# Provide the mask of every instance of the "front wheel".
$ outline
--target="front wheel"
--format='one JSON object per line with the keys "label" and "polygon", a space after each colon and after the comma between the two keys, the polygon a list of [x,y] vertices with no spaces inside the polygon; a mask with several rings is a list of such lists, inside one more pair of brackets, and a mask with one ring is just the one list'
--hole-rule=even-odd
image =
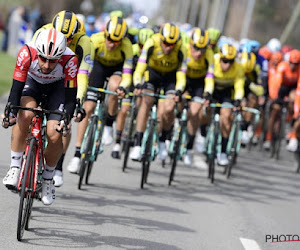
{"label": "front wheel", "polygon": [[17,231],[17,238],[20,242],[22,238],[24,233],[24,229],[28,229],[31,211],[33,200],[33,192],[34,172],[35,150],[35,138],[32,138],[30,142],[28,152],[25,160],[26,160],[24,173],[21,185],[20,201],[19,206],[18,222]]}

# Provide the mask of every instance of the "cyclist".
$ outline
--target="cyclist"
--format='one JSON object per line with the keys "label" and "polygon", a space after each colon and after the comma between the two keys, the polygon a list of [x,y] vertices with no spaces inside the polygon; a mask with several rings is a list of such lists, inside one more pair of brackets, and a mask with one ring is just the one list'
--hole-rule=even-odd
{"label": "cyclist", "polygon": [[[186,50],[180,38],[180,34],[179,27],[172,23],[165,23],[161,28],[159,33],[154,34],[150,39],[148,39],[144,46],[135,71],[133,77],[134,84],[136,89],[134,93],[140,94],[142,89],[146,92],[155,92],[158,88],[163,89],[165,94],[174,97],[176,93],[177,99],[182,93],[186,84]],[[165,99],[159,106],[158,118],[160,122],[159,127],[161,134],[159,140],[159,157],[162,161],[167,157],[167,153],[165,141],[171,132],[174,120],[174,113],[175,103],[173,99]],[[134,160],[140,160],[140,152],[143,134],[146,128],[147,121],[153,102],[153,98],[148,96],[143,96],[137,117],[135,140],[135,145],[129,157]],[[142,84],[143,76],[144,74],[144,84]]]}
{"label": "cyclist", "polygon": [[281,109],[284,102],[284,98],[288,96],[288,101],[289,103],[288,108],[288,112],[291,117],[293,115],[294,103],[293,105],[295,94],[295,90],[297,86],[297,81],[299,76],[300,66],[299,67],[300,59],[300,50],[293,50],[289,52],[289,61],[281,61],[277,67],[276,74],[274,78],[274,84],[280,86],[278,93],[278,97],[272,105],[268,124],[268,128],[265,141],[263,145],[264,149],[269,150],[271,146],[272,136],[275,120],[279,113]]}
{"label": "cyclist", "polygon": [[[95,54],[94,65],[89,80],[89,86],[100,88],[104,87],[104,84],[107,78],[109,78],[108,83],[109,90],[117,92],[118,97],[110,95],[108,98],[108,111],[106,115],[106,123],[103,130],[102,143],[107,146],[113,142],[113,130],[112,126],[118,110],[118,98],[123,98],[125,95],[125,90],[130,86],[132,78],[132,45],[128,38],[125,37],[127,29],[127,25],[125,20],[119,17],[114,16],[106,23],[105,31],[92,35],[91,39],[95,49]],[[86,99],[84,103],[84,108],[87,114],[85,118],[78,126],[76,144],[75,154],[68,167],[70,172],[75,173],[79,170],[80,164],[80,149],[84,134],[88,124],[88,120],[96,107],[97,95],[94,91],[87,91]]]}
{"label": "cyclist", "polygon": [[[264,95],[264,89],[262,85],[261,73],[261,69],[259,63],[257,65],[255,53],[245,51],[241,53],[241,58],[240,62],[244,69],[246,79],[245,80],[245,106],[253,108],[257,108],[258,104],[258,97]],[[247,130],[253,117],[253,114],[249,112],[246,112],[243,120],[241,124],[242,134],[241,142],[244,146],[249,143],[250,138]]]}
{"label": "cyclist", "polygon": [[[13,83],[8,100],[13,105],[19,105],[32,108],[36,107],[41,100],[43,94],[47,94],[47,108],[51,110],[62,110],[64,107],[71,118],[75,108],[77,88],[77,81],[78,61],[75,55],[66,45],[66,39],[64,35],[54,29],[43,29],[37,36],[35,42],[31,42],[23,46],[18,53],[17,62],[13,77]],[[56,165],[63,150],[62,135],[54,130],[58,127],[59,116],[55,115],[49,115],[47,123],[47,131],[48,143],[45,152],[45,169],[43,173],[42,194],[42,200],[43,204],[48,205],[52,204],[55,197],[55,190],[53,178]],[[17,123],[12,129],[11,154],[11,163],[10,168],[7,174],[3,179],[3,183],[9,188],[17,185],[21,167],[22,157],[25,147],[25,139],[28,133],[28,129],[33,113],[25,111],[14,111],[10,117],[10,124]],[[6,128],[9,124],[5,123]],[[16,116],[18,118],[16,123]]]}
{"label": "cyclist", "polygon": [[[56,14],[51,23],[44,26],[35,33],[33,40],[35,40],[35,38],[40,31],[48,27],[54,28],[64,34],[67,40],[67,46],[74,52],[78,59],[79,63],[79,70],[77,76],[78,89],[77,90],[77,96],[81,101],[83,103],[88,83],[88,76],[91,72],[93,64],[94,56],[94,48],[89,36],[88,37],[85,33],[83,24],[72,11],[64,10]],[[56,168],[54,178],[55,182],[55,186],[58,187],[63,185],[63,168],[62,170],[65,155],[71,138],[71,132],[65,137],[63,139],[63,153],[58,162]],[[80,121],[85,114],[84,110],[78,107],[77,111],[81,116]],[[72,169],[68,171],[72,171]]]}
{"label": "cyclist", "polygon": [[[187,83],[186,90],[193,98],[189,108],[188,117],[189,117],[187,125],[188,129],[188,134],[187,153],[184,158],[184,163],[188,166],[192,164],[192,151],[194,143],[195,136],[201,119],[203,122],[203,117],[200,111],[202,106],[199,102],[195,102],[196,99],[201,100],[203,96],[204,84],[207,78],[213,77],[214,65],[213,67],[214,59],[214,54],[212,49],[208,48],[209,38],[208,32],[199,28],[193,30],[190,38],[190,42],[186,44],[187,54]],[[205,133],[201,133],[203,141],[205,137]],[[206,129],[205,128],[200,130],[202,132]],[[204,144],[204,140],[202,143]]]}
{"label": "cyclist", "polygon": [[[239,107],[241,101],[244,96],[244,86],[245,82],[244,75],[244,71],[242,67],[235,59],[237,54],[237,50],[232,44],[224,43],[221,47],[219,53],[214,55],[214,78],[208,78],[208,81],[205,82],[205,86],[204,90],[205,96],[208,100],[213,99],[220,103],[234,103],[235,107]],[[227,108],[221,108],[220,113],[220,125],[222,137],[222,142],[221,153],[217,155],[217,161],[219,165],[223,166],[228,165],[229,162],[226,153],[226,149],[227,145],[232,121],[231,116],[231,109]]]}
{"label": "cyclist", "polygon": [[[131,98],[130,96],[126,96],[122,101],[122,107],[117,116],[116,121],[116,142],[113,148],[113,150],[111,156],[114,158],[119,159],[120,157],[121,142],[121,138],[125,124],[125,120],[127,115],[127,112],[130,110]],[[154,33],[152,29],[144,28],[139,30],[137,44],[133,44],[132,49],[133,47],[133,72],[135,71],[136,65],[144,45],[148,38],[150,38]],[[131,93],[132,92],[134,88],[133,83],[130,88]],[[138,101],[136,106],[139,106],[140,101]]]}
{"label": "cyclist", "polygon": [[220,30],[219,30],[215,28],[208,28],[207,31],[209,35],[209,47],[214,51],[212,52],[216,53],[220,50],[219,49],[217,45],[218,42],[220,38],[221,34]]}

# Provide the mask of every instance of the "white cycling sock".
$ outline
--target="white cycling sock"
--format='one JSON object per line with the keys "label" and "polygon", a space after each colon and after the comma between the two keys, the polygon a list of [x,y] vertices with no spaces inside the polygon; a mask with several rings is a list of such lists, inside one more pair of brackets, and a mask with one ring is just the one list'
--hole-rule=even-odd
{"label": "white cycling sock", "polygon": [[22,160],[23,152],[15,152],[11,150],[11,162],[10,167],[16,167],[21,168]]}
{"label": "white cycling sock", "polygon": [[56,167],[57,166],[51,167],[46,164],[45,163],[45,168],[43,172],[42,177],[45,179],[49,179],[49,180],[53,179],[54,173],[54,171]]}

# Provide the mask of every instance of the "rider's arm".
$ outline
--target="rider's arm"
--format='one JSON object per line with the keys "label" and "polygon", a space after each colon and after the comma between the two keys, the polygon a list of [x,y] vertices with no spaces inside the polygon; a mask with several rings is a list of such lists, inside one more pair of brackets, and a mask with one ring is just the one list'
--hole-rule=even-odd
{"label": "rider's arm", "polygon": [[79,60],[79,70],[77,76],[78,89],[77,90],[77,96],[81,101],[82,104],[87,89],[88,83],[88,78],[89,74],[91,71],[93,66],[94,56],[94,47],[92,42],[91,41],[90,37],[83,35],[79,40],[77,45],[76,48],[76,54]]}
{"label": "rider's arm", "polygon": [[124,64],[123,65],[122,80],[120,84],[120,87],[122,87],[125,89],[129,88],[130,84],[131,86],[132,78],[132,69],[133,57],[132,44],[128,38],[124,38],[122,42],[122,51],[124,52],[125,56]]}
{"label": "rider's arm", "polygon": [[148,39],[145,44],[143,48],[142,52],[138,60],[138,61],[133,77],[133,82],[135,86],[142,83],[143,75],[147,67],[147,63],[149,54],[151,54],[148,52],[153,50],[154,42],[152,39]]}
{"label": "rider's arm", "polygon": [[27,77],[27,76],[31,62],[31,54],[30,47],[26,45],[24,45],[19,51],[15,68],[13,76],[13,81],[8,100],[12,105],[18,105],[20,104],[20,100],[22,93]]}
{"label": "rider's arm", "polygon": [[67,112],[70,117],[73,117],[74,112],[76,105],[77,85],[77,74],[79,66],[78,64],[78,60],[76,56],[72,56],[66,63],[65,68],[64,66],[65,82],[65,108]]}
{"label": "rider's arm", "polygon": [[186,51],[186,47],[183,43],[181,46],[180,52],[179,50],[180,56],[180,68],[177,70],[176,75],[176,85],[175,89],[180,91],[183,92],[186,86],[186,74],[187,70]]}
{"label": "rider's arm", "polygon": [[208,66],[207,73],[206,73],[204,81],[205,81],[205,86],[207,86],[207,92],[204,91],[204,93],[208,93],[212,94],[213,91],[209,90],[209,86],[214,86],[214,53],[212,49],[208,48],[207,49],[205,53],[206,59],[208,63]]}
{"label": "rider's arm", "polygon": [[215,54],[214,57],[214,65],[210,68],[209,69],[205,78],[205,82],[204,93],[208,93],[212,95],[213,93],[215,84],[214,79],[214,72],[216,69],[216,63],[220,64],[220,56],[219,54]]}

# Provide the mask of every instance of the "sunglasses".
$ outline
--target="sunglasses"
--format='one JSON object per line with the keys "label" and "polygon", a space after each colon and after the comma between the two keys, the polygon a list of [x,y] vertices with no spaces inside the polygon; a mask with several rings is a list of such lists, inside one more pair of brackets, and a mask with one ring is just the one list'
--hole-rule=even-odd
{"label": "sunglasses", "polygon": [[59,59],[49,59],[44,57],[40,55],[38,55],[39,59],[43,62],[46,63],[48,61],[50,63],[57,63]]}
{"label": "sunglasses", "polygon": [[175,46],[177,44],[171,44],[165,41],[162,42],[165,47],[171,47],[171,48]]}
{"label": "sunglasses", "polygon": [[193,48],[197,51],[205,52],[206,50],[206,48],[200,48],[195,45],[193,45]]}
{"label": "sunglasses", "polygon": [[120,41],[115,41],[110,38],[111,37],[106,37],[106,38],[109,42],[115,44],[113,45],[118,45],[122,42]]}
{"label": "sunglasses", "polygon": [[232,64],[234,61],[234,59],[230,59],[222,58],[221,59],[223,63],[227,63]]}

